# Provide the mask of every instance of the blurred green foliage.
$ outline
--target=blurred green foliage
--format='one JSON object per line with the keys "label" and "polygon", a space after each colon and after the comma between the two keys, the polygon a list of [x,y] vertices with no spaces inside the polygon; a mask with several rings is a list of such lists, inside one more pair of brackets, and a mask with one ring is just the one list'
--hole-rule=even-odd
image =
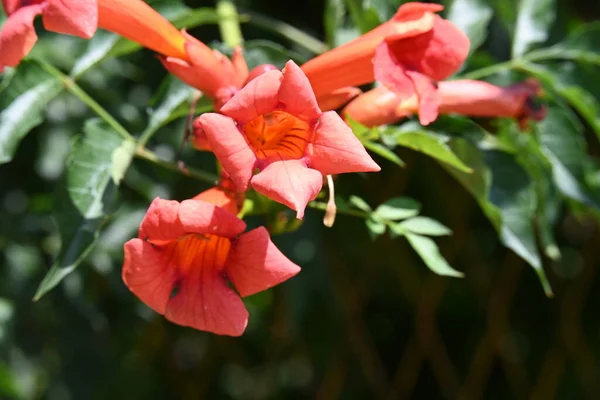
{"label": "blurred green foliage", "polygon": [[[192,172],[185,177],[175,164],[193,91],[166,73],[150,51],[103,31],[89,41],[39,31],[40,39],[29,59],[0,77],[0,399],[331,398],[486,398],[599,398],[600,322],[595,313],[598,296],[600,177],[599,167],[600,107],[600,6],[592,2],[547,0],[446,0],[444,14],[468,34],[472,44],[471,55],[457,76],[507,85],[534,76],[544,87],[548,116],[523,134],[513,121],[443,117],[425,129],[413,121],[375,129],[352,127],[383,168],[381,174],[340,176],[336,183],[340,214],[331,230],[322,226],[322,198],[315,203],[300,226],[287,209],[256,199],[249,225],[267,224],[283,252],[304,268],[297,277],[273,289],[245,299],[252,318],[243,338],[227,338],[176,326],[151,311],[126,289],[120,278],[123,243],[133,237],[150,201],[157,196],[182,200],[208,188],[216,173],[214,156],[185,147],[182,158]],[[287,3],[269,0],[237,1],[249,67],[268,62],[281,66],[291,58],[299,63],[370,30],[393,15],[401,0],[334,0]],[[220,39],[215,3],[152,0],[163,15],[201,40],[227,52]],[[137,153],[131,135],[142,140],[147,149]],[[201,99],[196,112],[208,111],[211,104]]]}

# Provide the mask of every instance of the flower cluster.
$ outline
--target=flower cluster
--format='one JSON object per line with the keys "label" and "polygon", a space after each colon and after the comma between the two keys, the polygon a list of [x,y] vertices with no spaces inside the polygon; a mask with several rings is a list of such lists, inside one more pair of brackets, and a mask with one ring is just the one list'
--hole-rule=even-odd
{"label": "flower cluster", "polygon": [[[9,18],[0,31],[0,71],[7,66],[14,67],[29,53],[37,39],[32,20],[40,14],[47,30],[89,38],[99,28],[114,32],[158,53],[160,61],[168,71],[213,100],[214,112],[202,114],[193,121],[192,144],[198,149],[212,151],[223,169],[219,185],[183,202],[159,199],[154,200],[141,224],[138,237],[126,243],[122,276],[127,287],[152,309],[178,324],[223,335],[242,335],[248,320],[248,314],[240,298],[265,290],[294,276],[301,269],[277,250],[264,227],[245,232],[247,226],[238,216],[247,190],[253,190],[294,210],[298,219],[302,219],[308,203],[318,196],[326,176],[355,172],[375,172],[381,170],[342,118],[347,116],[367,126],[388,124],[415,113],[423,125],[431,123],[441,113],[458,113],[477,116],[506,116],[525,121],[530,117],[541,119],[544,110],[534,108],[532,101],[539,89],[535,83],[528,82],[504,88],[477,81],[444,81],[459,69],[468,55],[470,41],[457,27],[437,14],[443,7],[435,4],[409,3],[402,5],[390,20],[352,41],[318,56],[300,66],[289,60],[281,71],[273,65],[261,65],[249,71],[241,48],[235,48],[230,58],[204,44],[184,31],[180,31],[142,0],[1,0]],[[364,93],[357,87],[379,81],[383,86]],[[333,111],[345,106],[341,114]]]}

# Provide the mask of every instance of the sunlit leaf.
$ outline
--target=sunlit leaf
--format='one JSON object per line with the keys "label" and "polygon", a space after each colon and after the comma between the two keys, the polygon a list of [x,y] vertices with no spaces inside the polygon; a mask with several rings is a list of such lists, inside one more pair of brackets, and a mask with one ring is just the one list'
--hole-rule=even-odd
{"label": "sunlit leaf", "polygon": [[354,195],[351,195],[349,199],[349,203],[353,206],[363,211],[367,212],[371,212],[372,210],[371,208],[366,201],[359,197]]}
{"label": "sunlit leaf", "polygon": [[520,0],[518,8],[517,20],[514,33],[512,49],[512,54],[513,58],[521,57],[537,44],[545,42],[548,38],[551,26],[555,19],[556,7],[555,0]]}
{"label": "sunlit leaf", "polygon": [[69,157],[65,179],[58,191],[54,213],[54,217],[62,240],[62,247],[57,259],[40,284],[34,299],[37,300],[53,288],[82,262],[92,249],[98,237],[100,229],[113,209],[116,198],[116,189],[130,162],[135,150],[135,144],[123,138],[97,119],[86,122],[83,135],[75,138]]}
{"label": "sunlit leaf", "polygon": [[472,170],[459,159],[448,146],[445,138],[436,135],[427,131],[416,131],[414,132],[399,132],[396,137],[396,143],[401,146],[410,148],[416,151],[420,152],[452,166],[457,169],[468,173]]}
{"label": "sunlit leaf", "polygon": [[401,231],[408,232],[421,235],[436,236],[450,235],[452,232],[450,229],[439,222],[431,218],[422,216],[418,216],[411,218],[394,225],[396,230]]}
{"label": "sunlit leaf", "polygon": [[35,62],[23,61],[19,66],[16,73],[0,93],[0,164],[11,161],[20,142],[33,128],[43,122],[47,105],[62,92],[63,86],[59,80],[44,70]]}
{"label": "sunlit leaf", "polygon": [[394,221],[413,217],[419,213],[421,206],[419,202],[411,198],[405,197],[396,197],[388,200],[383,203],[376,208],[373,214],[378,219],[389,221]]}
{"label": "sunlit leaf", "polygon": [[463,273],[452,268],[441,254],[435,242],[431,239],[427,237],[412,233],[406,233],[405,236],[411,246],[418,254],[430,270],[439,275],[455,277],[464,277]]}
{"label": "sunlit leaf", "polygon": [[405,167],[405,164],[399,156],[391,150],[383,145],[375,142],[367,141],[369,140],[365,140],[361,142],[365,148],[378,155],[388,160],[401,167]]}

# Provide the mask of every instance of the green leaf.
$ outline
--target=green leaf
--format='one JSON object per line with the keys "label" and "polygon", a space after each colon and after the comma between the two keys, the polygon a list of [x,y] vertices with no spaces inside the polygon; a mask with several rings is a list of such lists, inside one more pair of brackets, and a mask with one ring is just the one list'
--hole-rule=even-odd
{"label": "green leaf", "polygon": [[437,236],[449,235],[453,232],[441,223],[431,218],[422,216],[417,216],[395,224],[395,229],[416,234],[424,235]]}
{"label": "green leaf", "polygon": [[542,49],[532,52],[530,56],[536,59],[548,59],[552,58],[563,59],[571,59],[576,61],[600,65],[600,22],[594,22],[583,25],[578,29],[568,36],[566,40],[546,49]]}
{"label": "green leaf", "polygon": [[336,36],[339,29],[343,28],[345,18],[346,9],[344,0],[326,0],[325,2],[324,25],[326,42],[330,47],[334,47],[337,45]]}
{"label": "green leaf", "polygon": [[370,236],[373,240],[379,236],[385,233],[386,227],[384,223],[373,218],[369,217],[365,221]]}
{"label": "green leaf", "polygon": [[48,104],[61,93],[64,88],[59,80],[41,68],[37,63],[30,61],[24,61],[18,66],[17,71],[0,93],[0,141],[0,164],[11,161],[21,140],[36,126],[43,122],[45,112]]}
{"label": "green leaf", "polygon": [[62,247],[57,259],[40,284],[33,300],[39,300],[42,296],[53,288],[82,262],[92,249],[97,239],[101,228],[107,220],[108,214],[112,212],[116,199],[116,189],[130,163],[135,151],[135,142],[124,140],[121,136],[99,120],[91,120],[86,123],[83,134],[74,140],[67,165],[65,178],[58,191],[54,212],[54,216],[62,241]]}
{"label": "green leaf", "polygon": [[371,208],[366,201],[359,197],[354,195],[351,195],[349,199],[349,203],[355,207],[359,209],[368,213],[369,213],[373,210]]}
{"label": "green leaf", "polygon": [[464,274],[452,268],[441,254],[435,242],[430,238],[412,233],[406,233],[405,235],[411,247],[415,250],[431,271],[439,275],[455,277],[463,277]]}
{"label": "green leaf", "polygon": [[470,53],[472,53],[483,44],[486,38],[488,25],[493,15],[493,10],[487,0],[452,0],[447,2],[447,13],[446,18],[452,22],[462,31],[468,36],[471,44],[470,49]]}
{"label": "green leaf", "polygon": [[151,135],[167,123],[172,120],[173,113],[182,105],[191,100],[194,89],[173,76],[168,75],[164,82],[165,88],[164,92],[160,97],[158,104],[150,113],[150,117],[148,125],[142,134],[142,136]]}
{"label": "green leaf", "polygon": [[541,149],[551,163],[554,181],[561,193],[570,198],[581,202],[589,206],[600,208],[600,201],[586,181],[585,176],[585,161],[587,157],[586,143],[582,128],[577,119],[568,110],[555,107],[549,107],[548,115],[537,125]]}
{"label": "green leaf", "polygon": [[420,211],[421,206],[419,202],[411,198],[403,197],[396,197],[388,200],[377,207],[373,214],[375,218],[385,221],[394,221],[409,218],[417,215]]}
{"label": "green leaf", "polygon": [[555,19],[556,7],[555,0],[519,0],[518,12],[512,47],[512,58],[519,58],[528,52],[534,45],[545,42],[548,38],[550,29]]}
{"label": "green leaf", "polygon": [[453,152],[446,143],[447,139],[428,131],[418,131],[414,132],[399,132],[396,138],[397,145],[410,148],[416,151],[421,152],[447,164],[461,171],[469,173],[473,171],[465,164]]}
{"label": "green leaf", "polygon": [[345,0],[346,4],[353,22],[356,27],[358,27],[361,33],[366,33],[379,25],[386,20],[385,15],[387,13],[386,4],[379,1],[359,0]]}
{"label": "green leaf", "polygon": [[291,59],[295,61],[296,63],[301,64],[307,61],[305,57],[297,53],[292,51],[277,43],[266,40],[259,39],[255,40],[249,40],[244,43],[244,53],[249,69],[261,64],[274,64],[279,68],[283,68],[286,62]]}
{"label": "green leaf", "polygon": [[475,197],[483,211],[499,233],[502,243],[528,262],[535,270],[547,295],[552,297],[552,291],[542,267],[539,253],[536,245],[533,221],[536,209],[535,186],[525,170],[519,164],[513,155],[493,148],[478,148],[466,140],[462,139],[455,139],[450,143],[453,150],[475,171],[471,175],[441,164],[449,173]]}
{"label": "green leaf", "polygon": [[575,65],[572,64],[558,71],[550,67],[529,63],[524,63],[520,68],[534,76],[550,90],[548,91],[555,92],[572,106],[594,130],[598,138],[600,138],[600,104],[596,98],[580,85],[589,85],[593,82],[593,78],[592,74],[587,74]]}
{"label": "green leaf", "polygon": [[364,147],[374,153],[392,162],[401,167],[405,167],[405,164],[400,157],[396,155],[393,151],[381,144],[371,141],[365,140],[361,141]]}

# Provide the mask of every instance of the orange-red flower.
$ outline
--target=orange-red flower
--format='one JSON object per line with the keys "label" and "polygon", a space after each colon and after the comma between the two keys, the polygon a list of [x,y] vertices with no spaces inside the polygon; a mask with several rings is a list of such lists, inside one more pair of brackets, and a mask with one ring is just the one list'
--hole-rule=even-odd
{"label": "orange-red flower", "polygon": [[443,19],[434,13],[443,9],[441,5],[420,3],[406,3],[400,7],[392,19],[353,41],[325,53],[305,63],[302,68],[309,79],[317,97],[324,95],[342,87],[366,84],[377,80],[404,98],[416,93],[419,101],[419,117],[422,124],[427,124],[436,119],[439,100],[434,81],[445,79],[457,71],[467,56],[470,44],[466,35],[450,22]]}
{"label": "orange-red flower", "polygon": [[271,241],[267,230],[261,227],[245,233],[246,226],[243,221],[227,211],[201,200],[170,201],[156,198],[152,203],[140,226],[138,237],[127,242],[124,248],[125,254],[122,276],[126,286],[148,306],[174,323],[222,335],[239,336],[244,332],[248,319],[248,313],[240,297],[245,297],[267,289],[284,281],[297,274],[300,268],[284,256]]}
{"label": "orange-red flower", "polygon": [[215,105],[217,109],[235,93],[247,78],[248,70],[241,49],[236,49],[231,60],[219,52],[210,48],[184,31],[180,32],[173,25],[147,4],[141,0],[98,0],[100,8],[99,17],[99,23],[101,27],[125,37],[159,53],[161,61],[167,70],[178,77],[186,83],[202,91],[205,95],[215,99]]}
{"label": "orange-red flower", "polygon": [[32,22],[36,16],[42,15],[44,27],[50,31],[78,36],[89,39],[97,29],[98,9],[96,0],[83,1],[79,0],[2,0],[2,5],[8,17],[0,32],[0,72],[7,66],[15,67],[32,49],[37,40],[37,36]]}
{"label": "orange-red flower", "polygon": [[251,81],[232,97],[220,110],[221,114],[205,113],[197,119],[197,133],[207,141],[238,190],[245,191],[249,184],[257,191],[297,211],[297,217],[301,219],[308,202],[316,197],[322,186],[324,175],[352,172],[380,171],[379,167],[371,158],[351,130],[334,111],[322,112],[319,108],[310,84],[302,71],[293,61],[289,61],[282,72],[274,70],[267,71]]}
{"label": "orange-red flower", "polygon": [[[536,80],[530,80],[505,87],[499,87],[483,81],[467,80],[442,81],[437,85],[440,101],[439,112],[443,114],[449,114],[453,113],[476,117],[500,117],[515,118],[523,123],[528,119],[541,120],[545,115],[545,109],[536,105],[535,97],[540,94],[541,89]],[[417,94],[405,99],[395,92],[383,87],[379,87],[361,95],[347,105],[341,113],[366,126],[374,126],[393,123],[417,112],[419,106]]]}

